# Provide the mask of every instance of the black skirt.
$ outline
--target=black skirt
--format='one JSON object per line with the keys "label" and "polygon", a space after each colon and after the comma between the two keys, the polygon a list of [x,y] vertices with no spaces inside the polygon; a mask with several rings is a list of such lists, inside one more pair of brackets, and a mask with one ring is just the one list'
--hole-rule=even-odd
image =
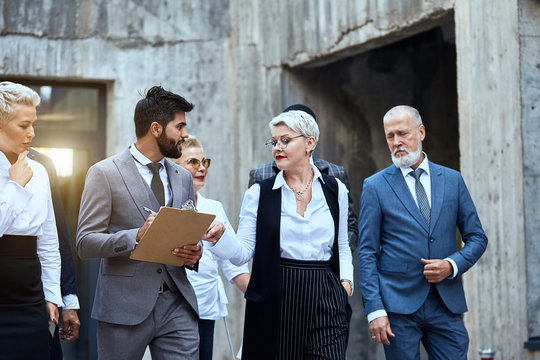
{"label": "black skirt", "polygon": [[37,237],[31,236],[4,235],[0,240],[0,355],[0,359],[19,360],[36,360],[49,359],[48,340],[48,315],[46,310],[41,275],[41,267],[36,248]]}

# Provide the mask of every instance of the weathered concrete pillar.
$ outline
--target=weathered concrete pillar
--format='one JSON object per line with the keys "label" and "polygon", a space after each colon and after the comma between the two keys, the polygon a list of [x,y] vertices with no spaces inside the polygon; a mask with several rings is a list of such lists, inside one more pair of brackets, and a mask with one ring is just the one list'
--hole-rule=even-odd
{"label": "weathered concrete pillar", "polygon": [[524,205],[525,233],[527,257],[527,303],[529,339],[524,346],[529,349],[540,350],[540,244],[539,240],[540,228],[540,214],[538,210],[540,199],[540,84],[538,80],[540,76],[540,60],[538,54],[540,54],[540,2],[533,0],[519,0],[519,17],[520,27],[519,31],[520,43],[522,114],[523,153],[524,175]]}
{"label": "weathered concrete pillar", "polygon": [[458,94],[458,103],[460,130],[461,169],[477,208],[489,240],[488,249],[477,265],[464,275],[469,311],[464,317],[471,338],[469,356],[472,360],[478,358],[477,349],[491,347],[497,350],[496,359],[531,359],[535,356],[522,348],[529,336],[527,326],[527,277],[524,214],[524,196],[523,187],[524,161],[522,151],[522,95],[520,87],[520,57],[518,0],[495,1],[491,0],[457,0],[455,6]]}

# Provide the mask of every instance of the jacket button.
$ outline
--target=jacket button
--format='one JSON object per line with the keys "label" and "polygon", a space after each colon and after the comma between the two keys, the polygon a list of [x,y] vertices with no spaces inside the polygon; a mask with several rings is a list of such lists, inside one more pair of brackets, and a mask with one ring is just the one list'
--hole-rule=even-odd
{"label": "jacket button", "polygon": [[435,241],[435,240],[432,236],[429,241],[431,242]]}
{"label": "jacket button", "polygon": [[160,268],[158,268],[157,271],[158,274],[161,274],[162,273],[162,269]]}

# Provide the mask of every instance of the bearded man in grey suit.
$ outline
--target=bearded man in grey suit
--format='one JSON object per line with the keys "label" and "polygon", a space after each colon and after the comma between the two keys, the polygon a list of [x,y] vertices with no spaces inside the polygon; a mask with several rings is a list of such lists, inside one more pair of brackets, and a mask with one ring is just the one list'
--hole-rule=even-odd
{"label": "bearded man in grey suit", "polygon": [[[194,198],[191,174],[164,157],[177,158],[181,156],[181,143],[189,135],[186,129],[186,113],[192,110],[193,105],[180,96],[154,85],[136,105],[134,119],[137,140],[129,149],[95,164],[88,171],[82,197],[77,235],[77,250],[80,258],[101,258],[101,262],[92,315],[98,322],[97,338],[99,359],[141,359],[148,345],[153,359],[198,359],[197,303],[195,294],[186,276],[185,268],[133,260],[128,258],[156,216],[145,211],[145,206],[157,212],[162,204],[179,208],[189,199]],[[172,252],[183,259],[187,267],[194,269],[201,255],[199,244],[176,249]],[[225,230],[223,224],[217,222],[212,224],[203,239],[219,239]]]}
{"label": "bearded man in grey suit", "polygon": [[[349,191],[348,200],[348,235],[351,251],[355,251],[358,243],[358,231],[357,222],[358,220],[351,195],[349,182],[347,173],[344,167],[329,162],[320,158],[312,156],[311,160],[316,167],[323,173],[337,178],[344,183]],[[271,177],[275,175],[280,171],[274,160],[251,170],[249,176],[249,182],[248,187],[251,187],[255,183]],[[315,113],[308,106],[301,104],[294,104],[283,110],[283,112],[294,111],[302,111],[313,117],[316,122]]]}

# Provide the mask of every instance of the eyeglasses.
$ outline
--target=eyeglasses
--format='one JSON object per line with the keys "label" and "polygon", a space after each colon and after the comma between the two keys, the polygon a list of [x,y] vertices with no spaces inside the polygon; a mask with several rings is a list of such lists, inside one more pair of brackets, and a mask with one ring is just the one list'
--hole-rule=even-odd
{"label": "eyeglasses", "polygon": [[269,140],[265,142],[265,145],[270,149],[268,150],[273,150],[274,147],[278,146],[278,148],[282,150],[286,148],[291,141],[296,138],[302,137],[305,135],[297,135],[299,136],[289,137],[283,137],[278,140],[273,139],[269,139]]}
{"label": "eyeglasses", "polygon": [[211,163],[211,159],[207,158],[204,158],[201,160],[195,158],[191,158],[187,160],[186,159],[185,163],[188,164],[195,169],[199,169],[199,168],[201,164],[207,169],[210,167]]}

